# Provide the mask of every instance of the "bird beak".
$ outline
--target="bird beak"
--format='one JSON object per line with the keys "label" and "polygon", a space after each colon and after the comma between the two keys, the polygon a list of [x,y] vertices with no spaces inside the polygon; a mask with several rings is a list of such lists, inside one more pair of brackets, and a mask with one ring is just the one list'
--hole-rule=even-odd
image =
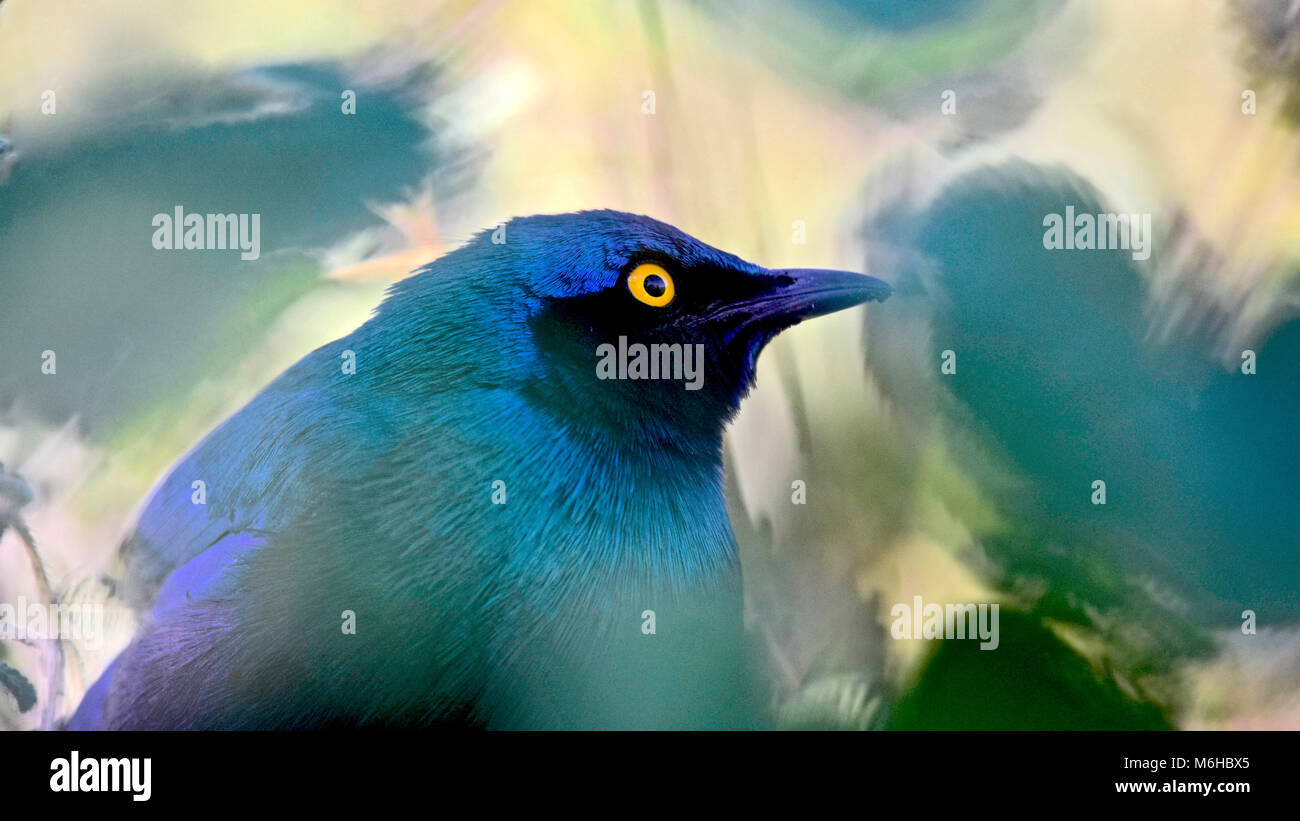
{"label": "bird beak", "polygon": [[760,326],[774,331],[786,328],[806,319],[820,316],[870,301],[884,301],[892,292],[892,285],[873,277],[845,271],[814,269],[771,270],[762,278],[766,286],[757,294],[728,304],[722,312],[737,331],[745,327]]}

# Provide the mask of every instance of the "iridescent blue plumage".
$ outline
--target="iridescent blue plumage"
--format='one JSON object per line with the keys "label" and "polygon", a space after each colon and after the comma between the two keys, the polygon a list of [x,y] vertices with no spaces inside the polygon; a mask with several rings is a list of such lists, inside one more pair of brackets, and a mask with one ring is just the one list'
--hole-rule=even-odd
{"label": "iridescent blue plumage", "polygon": [[[125,546],[128,598],[150,614],[135,640],[83,702],[72,727],[303,727],[468,722],[489,727],[671,727],[750,726],[757,720],[740,621],[740,567],[724,503],[721,456],[722,430],[752,383],[757,355],[769,338],[800,319],[888,295],[888,286],[865,276],[821,271],[770,271],[726,254],[650,218],[603,211],[517,219],[477,237],[394,287],[372,318],[355,332],[306,356],[200,443],[157,488]],[[703,389],[689,390],[675,380],[599,379],[596,350],[621,336],[647,344],[699,345],[704,354]],[[671,303],[654,307],[634,299],[625,283],[631,268],[649,262],[661,266],[677,286]],[[195,481],[205,482],[206,504],[193,503]],[[355,636],[341,629],[345,612],[355,614]]]}

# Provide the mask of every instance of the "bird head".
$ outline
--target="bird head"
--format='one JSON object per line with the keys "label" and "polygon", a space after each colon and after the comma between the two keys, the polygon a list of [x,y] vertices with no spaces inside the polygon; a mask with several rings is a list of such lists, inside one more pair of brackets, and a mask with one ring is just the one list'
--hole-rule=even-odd
{"label": "bird head", "polygon": [[669,225],[647,217],[606,210],[518,218],[488,231],[396,287],[392,301],[423,300],[421,315],[453,313],[446,319],[498,354],[496,364],[476,363],[478,383],[491,372],[573,429],[595,430],[603,435],[716,451],[721,431],[753,384],[757,359],[764,346],[778,333],[804,320],[888,296],[892,287],[877,279],[856,273],[808,269],[766,269],[710,246]]}

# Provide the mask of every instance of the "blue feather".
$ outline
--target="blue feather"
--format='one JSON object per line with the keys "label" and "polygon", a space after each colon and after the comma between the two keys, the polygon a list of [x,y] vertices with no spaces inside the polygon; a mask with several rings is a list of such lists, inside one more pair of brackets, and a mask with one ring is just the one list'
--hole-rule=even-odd
{"label": "blue feather", "polygon": [[[610,210],[514,219],[395,284],[368,323],[301,359],[201,442],[159,484],[124,547],[127,596],[147,615],[136,638],[86,698],[75,725],[121,728],[291,728],[462,723],[491,727],[737,727],[762,721],[741,620],[741,568],[723,497],[721,432],[752,383],[757,353],[776,332],[804,318],[887,295],[888,287],[865,276],[819,271],[770,271],[708,246],[661,222]],[[669,380],[599,380],[596,350],[621,335],[648,343],[699,345],[706,358],[702,391]],[[625,281],[629,268],[650,260],[678,282],[670,305],[651,307],[632,298]],[[339,367],[350,352],[356,372]]]}

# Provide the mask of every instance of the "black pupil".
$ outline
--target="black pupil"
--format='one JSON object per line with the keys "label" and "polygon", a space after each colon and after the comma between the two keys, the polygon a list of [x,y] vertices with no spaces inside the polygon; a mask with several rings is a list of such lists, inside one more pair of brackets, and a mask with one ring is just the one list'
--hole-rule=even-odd
{"label": "black pupil", "polygon": [[646,292],[653,297],[658,297],[663,295],[666,290],[666,284],[662,277],[658,275],[651,275],[645,278],[643,285]]}

